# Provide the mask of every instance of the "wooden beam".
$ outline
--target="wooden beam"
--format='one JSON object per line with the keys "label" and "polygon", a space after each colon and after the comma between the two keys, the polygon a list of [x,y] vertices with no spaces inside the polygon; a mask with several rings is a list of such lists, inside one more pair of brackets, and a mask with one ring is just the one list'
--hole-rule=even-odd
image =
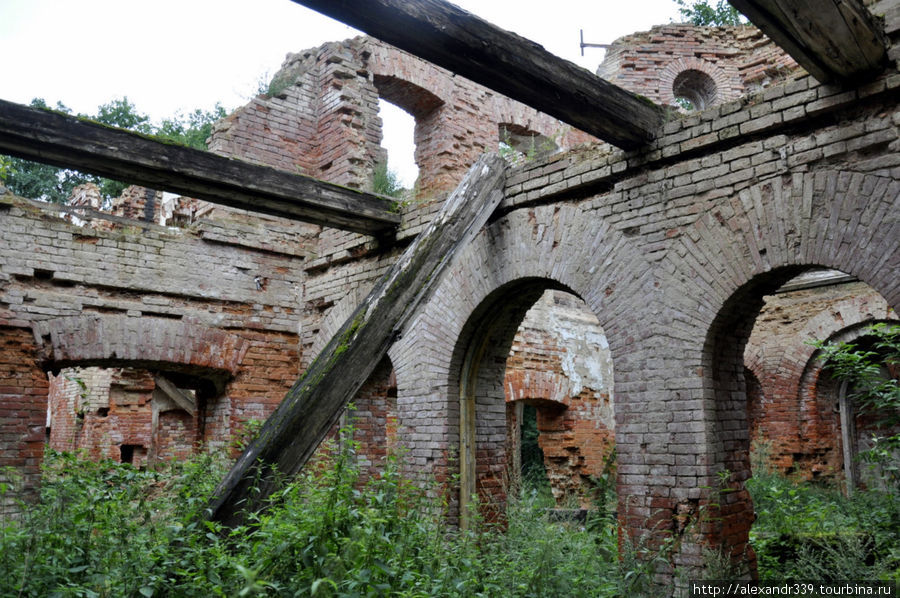
{"label": "wooden beam", "polygon": [[212,518],[232,526],[242,521],[246,511],[261,508],[266,498],[275,490],[278,476],[294,476],[301,469],[334,424],[347,404],[370,375],[421,301],[434,286],[453,257],[483,226],[502,198],[505,168],[505,161],[495,155],[481,157],[472,168],[430,224],[414,241],[347,320],[264,424],[257,438],[250,444],[219,486],[209,508]]}
{"label": "wooden beam", "polygon": [[443,0],[292,0],[359,29],[393,45],[552,116],[623,149],[637,149],[653,139],[664,117],[664,109],[546,51],[542,46],[493,25]]}
{"label": "wooden beam", "polygon": [[399,222],[399,215],[391,211],[393,204],[389,198],[320,181],[313,178],[227,158],[207,152],[161,142],[149,137],[63,114],[29,107],[0,100],[0,152],[27,159],[79,170],[157,189],[170,191],[228,206],[368,234],[382,234],[393,230]]}
{"label": "wooden beam", "polygon": [[854,83],[876,75],[883,70],[886,58],[886,43],[882,28],[876,24],[869,11],[857,0],[728,0],[732,5],[740,11],[820,82]]}
{"label": "wooden beam", "polygon": [[154,380],[158,388],[175,403],[191,415],[195,416],[197,412],[196,403],[193,397],[178,388],[168,380],[160,376],[154,376]]}

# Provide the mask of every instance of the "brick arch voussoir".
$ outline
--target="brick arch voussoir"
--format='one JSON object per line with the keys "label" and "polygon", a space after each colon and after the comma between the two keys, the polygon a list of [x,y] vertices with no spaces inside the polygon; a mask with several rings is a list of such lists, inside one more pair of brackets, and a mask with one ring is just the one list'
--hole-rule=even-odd
{"label": "brick arch voussoir", "polygon": [[[898,319],[896,315],[885,302],[874,305],[861,302],[855,298],[847,298],[832,305],[829,309],[818,314],[809,320],[797,335],[797,342],[789,347],[780,347],[780,358],[774,366],[776,372],[796,372],[796,376],[786,377],[792,382],[788,392],[791,396],[799,396],[801,384],[817,350],[810,342],[818,340],[833,339],[844,331],[853,336],[849,331],[862,330],[869,324],[879,321]],[[763,382],[762,369],[756,370],[750,367],[753,372],[762,383],[764,391],[770,391]],[[857,332],[854,336],[860,336],[862,332]]]}
{"label": "brick arch voussoir", "polygon": [[448,70],[441,68],[390,45],[370,37],[359,38],[365,42],[364,46],[370,53],[365,65],[374,77],[384,77],[401,81],[427,91],[442,102],[449,103],[453,100],[455,84],[454,75]]}
{"label": "brick arch voussoir", "polygon": [[836,269],[857,277],[881,294],[895,310],[900,306],[900,282],[894,274],[900,264],[900,247],[894,241],[900,233],[900,221],[895,215],[900,207],[900,181],[875,175],[834,170],[823,170],[786,177],[776,176],[749,187],[726,201],[707,209],[688,231],[679,237],[664,259],[663,270],[671,273],[671,279],[683,292],[672,294],[682,302],[679,310],[690,309],[700,340],[739,289],[778,270],[784,272],[774,277],[782,282],[803,268],[820,266]]}
{"label": "brick arch voussoir", "polygon": [[453,355],[467,322],[487,298],[501,287],[523,280],[544,279],[551,286],[561,286],[580,296],[598,319],[609,340],[613,360],[626,357],[628,350],[627,336],[631,336],[638,319],[630,298],[648,293],[654,286],[650,268],[637,247],[603,220],[578,206],[568,204],[516,210],[497,220],[479,234],[458,256],[426,303],[391,349],[390,354],[400,379],[424,367],[446,387],[453,374],[451,364]]}
{"label": "brick arch voussoir", "polygon": [[173,319],[144,317],[138,318],[109,314],[95,314],[46,320],[33,324],[33,330],[41,360],[46,370],[68,365],[135,363],[171,364],[228,371],[234,373],[238,370],[249,346],[249,341],[226,331]]}
{"label": "brick arch voussoir", "polygon": [[660,103],[670,105],[676,103],[673,89],[676,78],[682,73],[689,70],[694,70],[702,72],[710,77],[716,85],[716,95],[713,105],[717,105],[734,99],[739,96],[742,86],[740,78],[737,72],[728,72],[719,66],[696,57],[688,57],[674,59],[666,65],[660,73],[659,80]]}

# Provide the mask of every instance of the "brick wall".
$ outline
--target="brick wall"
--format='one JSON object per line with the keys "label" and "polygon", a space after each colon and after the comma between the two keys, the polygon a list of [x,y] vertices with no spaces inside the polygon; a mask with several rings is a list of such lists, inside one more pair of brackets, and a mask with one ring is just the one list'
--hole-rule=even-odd
{"label": "brick wall", "polygon": [[[408,471],[449,484],[458,469],[461,397],[476,404],[476,489],[487,505],[503,503],[508,449],[504,379],[511,343],[524,316],[545,290],[565,289],[582,298],[603,329],[615,369],[615,434],[619,468],[617,483],[620,523],[627,534],[675,540],[671,566],[701,567],[704,547],[720,547],[752,568],[754,559],[747,542],[753,509],[743,483],[750,474],[745,349],[765,297],[802,270],[815,266],[840,269],[873,287],[891,307],[900,305],[897,204],[900,194],[899,75],[893,65],[883,76],[853,89],[822,85],[803,75],[666,123],[656,141],[640,151],[624,153],[600,144],[526,162],[508,173],[503,203],[488,226],[453,260],[446,275],[388,352],[396,380],[397,431]],[[9,330],[11,385],[2,405],[27,404],[29,421],[43,425],[46,390],[39,350],[67,331],[55,321],[90,313],[103,323],[111,314],[125,322],[153,322],[139,334],[166,329],[159,321],[176,320],[241,338],[253,368],[234,370],[213,416],[225,431],[272,407],[319,341],[435,211],[438,202],[410,204],[395,242],[326,231],[315,240],[269,219],[260,227],[233,219],[199,221],[180,233],[143,224],[139,232],[122,223],[107,231],[76,226],[54,216],[52,208],[5,197],[1,205],[0,323]],[[348,183],[370,167],[375,155],[371,95],[349,96],[401,71],[376,72],[377,43],[351,40],[299,58],[307,73],[335,75],[315,82],[305,75],[270,98],[258,98],[219,129],[213,147],[230,156],[246,145],[249,159],[295,169],[330,169]],[[450,133],[429,140],[429,153],[453,170],[458,155],[498,143],[487,134],[508,121],[551,136],[538,124],[504,116],[454,128],[444,118],[446,77],[429,92],[444,102],[427,113]],[[328,129],[320,128],[319,111],[311,121],[318,148],[305,149],[290,129],[327,95]],[[876,4],[893,39],[900,33],[900,13],[894,0]],[[347,150],[322,163],[325,133],[347,142]],[[121,367],[121,355],[99,352],[77,364]],[[8,422],[11,437],[30,439],[34,429],[18,420]],[[406,82],[429,90],[412,70]],[[273,355],[285,356],[271,374],[268,369]],[[483,358],[470,359],[472,348],[484,345]],[[473,97],[486,105],[492,96],[479,91]],[[256,134],[272,130],[271,147]],[[29,466],[17,443],[15,460]],[[471,114],[474,106],[457,106],[460,114]],[[894,39],[890,59],[900,56]],[[315,94],[315,102],[294,94]]]}
{"label": "brick wall", "polygon": [[[810,342],[817,340],[850,340],[862,334],[867,325],[897,317],[882,296],[865,283],[838,278],[836,283],[792,289],[805,280],[817,281],[809,276],[792,281],[776,293],[766,296],[763,308],[756,320],[745,350],[745,363],[752,375],[754,392],[748,392],[748,415],[751,437],[766,442],[773,464],[782,472],[806,479],[843,478],[843,462],[838,397],[839,384],[832,381]],[[860,420],[857,430],[859,438],[865,439],[871,435],[871,428]]]}
{"label": "brick wall", "polygon": [[[561,291],[547,291],[526,313],[515,334],[506,362],[503,386],[508,407],[517,402],[533,405],[537,408],[539,443],[553,494],[560,506],[579,500],[583,506],[591,506],[590,477],[602,475],[614,447],[613,370],[607,342],[596,318],[579,298]],[[515,442],[518,432],[517,410],[508,408],[507,425]]]}
{"label": "brick wall", "polygon": [[793,59],[753,26],[721,27],[701,27],[685,24],[671,24],[654,27],[651,31],[632,34],[615,40],[608,49],[597,74],[618,85],[663,105],[678,106],[676,98],[688,99],[696,109],[703,110],[802,75],[802,71]]}
{"label": "brick wall", "polygon": [[[93,209],[89,199],[76,209],[32,202],[6,194],[1,198],[0,317],[6,339],[8,370],[3,376],[2,396],[4,464],[16,467],[33,487],[44,444],[50,388],[54,390],[50,419],[51,446],[67,449],[84,448],[93,456],[121,459],[120,446],[127,445],[136,464],[152,458],[182,458],[202,440],[212,448],[226,448],[229,438],[249,419],[265,419],[299,375],[299,293],[303,283],[302,265],[309,248],[311,226],[267,219],[246,222],[239,219],[197,220],[186,228],[161,227],[149,221],[104,214]],[[200,414],[190,418],[156,396],[152,376],[161,374],[197,393]],[[123,371],[139,377],[123,386]],[[146,197],[138,190],[132,190],[133,197]]]}

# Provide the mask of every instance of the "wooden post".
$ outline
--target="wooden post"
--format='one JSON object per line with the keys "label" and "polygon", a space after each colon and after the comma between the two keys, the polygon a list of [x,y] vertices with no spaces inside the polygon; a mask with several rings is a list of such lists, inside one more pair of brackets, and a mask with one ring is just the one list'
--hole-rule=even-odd
{"label": "wooden post", "polygon": [[265,506],[265,499],[277,488],[277,477],[294,475],[300,470],[335,423],[345,407],[372,372],[422,300],[434,286],[456,253],[482,228],[502,198],[506,163],[496,155],[480,157],[430,224],[414,241],[347,320],[264,424],[258,436],[247,448],[219,486],[209,507],[210,517],[231,526],[242,522],[246,510],[256,510]]}
{"label": "wooden post", "polygon": [[651,101],[623,89],[570,62],[553,55],[538,44],[495,26],[447,2],[440,0],[293,0],[298,3],[346,23],[382,40],[554,117],[623,149],[637,149],[651,142],[664,119],[665,110]]}

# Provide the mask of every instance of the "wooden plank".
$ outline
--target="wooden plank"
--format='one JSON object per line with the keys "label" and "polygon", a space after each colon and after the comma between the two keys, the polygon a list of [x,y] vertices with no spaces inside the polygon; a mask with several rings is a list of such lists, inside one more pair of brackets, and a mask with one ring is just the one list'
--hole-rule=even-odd
{"label": "wooden plank", "polygon": [[493,25],[443,0],[293,0],[299,3],[346,23],[393,45],[552,116],[623,149],[637,149],[653,139],[664,117],[664,109],[546,51],[542,46]]}
{"label": "wooden plank", "polygon": [[886,44],[883,31],[875,22],[868,10],[857,0],[729,0],[732,5],[744,14],[758,27],[789,54],[814,77],[821,82],[837,82],[852,83],[870,78],[883,70],[886,60]]}
{"label": "wooden plank", "polygon": [[227,158],[207,152],[161,142],[149,137],[63,114],[29,107],[0,100],[0,152],[28,159],[83,171],[157,189],[170,191],[228,206],[368,234],[383,234],[393,231],[399,223],[399,215],[392,212],[393,202],[388,198],[320,181],[313,178]]}
{"label": "wooden plank", "polygon": [[292,476],[299,471],[337,420],[340,414],[383,357],[399,332],[456,254],[482,227],[501,200],[505,174],[505,161],[495,155],[480,157],[431,223],[413,242],[343,325],[261,428],[259,436],[250,444],[219,486],[209,509],[212,518],[231,526],[242,521],[246,509],[257,510],[276,487],[276,478],[280,475]]}
{"label": "wooden plank", "polygon": [[193,416],[197,414],[196,404],[194,398],[189,395],[161,376],[155,376],[154,379],[156,386],[179,406]]}

